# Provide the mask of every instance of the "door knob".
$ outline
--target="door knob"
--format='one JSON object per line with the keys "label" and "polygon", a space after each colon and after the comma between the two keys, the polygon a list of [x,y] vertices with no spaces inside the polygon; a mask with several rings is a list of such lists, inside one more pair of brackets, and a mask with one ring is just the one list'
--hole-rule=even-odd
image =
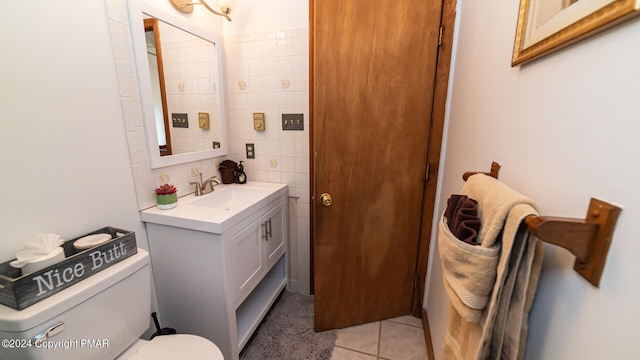
{"label": "door knob", "polygon": [[332,204],[332,198],[330,194],[328,193],[323,193],[320,197],[320,202],[325,206],[331,206]]}

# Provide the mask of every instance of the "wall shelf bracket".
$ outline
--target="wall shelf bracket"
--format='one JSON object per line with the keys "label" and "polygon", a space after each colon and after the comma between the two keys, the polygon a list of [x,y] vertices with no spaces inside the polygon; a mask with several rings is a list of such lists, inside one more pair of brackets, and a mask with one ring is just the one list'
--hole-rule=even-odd
{"label": "wall shelf bracket", "polygon": [[599,287],[600,280],[604,269],[613,234],[621,208],[598,199],[592,198],[585,219],[575,219],[538,216],[530,216],[524,219],[532,234],[544,241],[565,248],[577,257],[574,264],[574,270],[594,286]]}

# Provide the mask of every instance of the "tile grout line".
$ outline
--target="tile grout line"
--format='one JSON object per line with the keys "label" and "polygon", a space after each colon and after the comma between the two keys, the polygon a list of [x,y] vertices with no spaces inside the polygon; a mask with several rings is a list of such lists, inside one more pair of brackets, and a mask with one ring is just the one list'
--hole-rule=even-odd
{"label": "tile grout line", "polygon": [[353,349],[343,346],[338,345],[334,345],[334,349],[337,348],[339,348],[347,350],[351,352],[354,352],[359,353],[364,355],[373,356],[377,356],[370,353],[364,352],[360,350]]}
{"label": "tile grout line", "polygon": [[422,329],[422,326],[415,325],[403,322],[392,320],[394,319],[386,319],[388,320],[383,320],[385,321],[394,322],[392,323],[404,325],[416,328],[418,328]]}
{"label": "tile grout line", "polygon": [[381,333],[382,321],[379,321],[379,326],[378,343],[377,355],[376,358],[379,359],[380,359],[380,355],[381,339]]}

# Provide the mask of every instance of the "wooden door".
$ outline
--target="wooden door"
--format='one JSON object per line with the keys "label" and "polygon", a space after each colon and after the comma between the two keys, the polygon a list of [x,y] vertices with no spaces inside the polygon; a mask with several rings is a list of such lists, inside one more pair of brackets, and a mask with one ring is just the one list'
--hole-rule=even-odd
{"label": "wooden door", "polygon": [[[355,325],[411,313],[417,252],[420,232],[426,165],[442,3],[438,1],[371,0],[312,0],[312,79],[314,206],[314,259],[315,327],[318,331]],[[333,203],[329,206],[321,205],[320,198],[323,193],[330,194]]]}

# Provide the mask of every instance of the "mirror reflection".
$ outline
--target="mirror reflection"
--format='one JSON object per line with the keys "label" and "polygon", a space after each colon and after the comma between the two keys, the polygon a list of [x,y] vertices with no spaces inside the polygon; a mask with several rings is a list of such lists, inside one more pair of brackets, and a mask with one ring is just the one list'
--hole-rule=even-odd
{"label": "mirror reflection", "polygon": [[145,16],[144,21],[145,35],[153,101],[154,115],[160,156],[167,156],[221,148],[221,135],[219,97],[218,93],[217,64],[215,44],[209,41],[153,17]]}

